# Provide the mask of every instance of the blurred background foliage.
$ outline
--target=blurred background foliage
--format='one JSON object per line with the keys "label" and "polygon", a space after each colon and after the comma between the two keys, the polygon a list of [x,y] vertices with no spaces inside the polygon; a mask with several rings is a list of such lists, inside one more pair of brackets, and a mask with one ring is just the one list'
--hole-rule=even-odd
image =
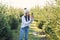
{"label": "blurred background foliage", "polygon": [[[31,27],[33,27],[33,29],[35,31],[35,29],[34,28],[37,27],[37,28],[42,30],[45,31],[48,37],[50,38],[50,40],[60,40],[60,0],[56,0],[57,3],[57,6],[46,6],[42,9],[39,6],[36,6],[35,8],[31,8],[30,13],[33,13],[34,14],[34,22],[31,24]],[[23,10],[22,9],[17,9],[18,8],[8,7],[8,6],[2,4],[0,4],[0,40],[17,40],[17,38],[16,39],[14,39],[15,36],[18,36],[19,37],[20,25],[21,25],[21,17],[23,15]],[[31,40],[32,38],[29,39]],[[36,30],[37,31],[37,29]],[[40,31],[40,30],[39,31]],[[17,33],[17,34],[16,33]],[[16,34],[16,35],[15,34]],[[33,39],[34,40],[34,39]]]}

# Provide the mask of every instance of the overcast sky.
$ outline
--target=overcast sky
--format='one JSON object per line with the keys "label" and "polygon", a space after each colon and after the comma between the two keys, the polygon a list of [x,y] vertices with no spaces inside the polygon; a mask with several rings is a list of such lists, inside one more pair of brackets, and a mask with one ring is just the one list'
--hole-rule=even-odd
{"label": "overcast sky", "polygon": [[34,7],[38,5],[42,8],[46,5],[47,1],[51,4],[53,3],[54,5],[55,1],[53,0],[0,0],[0,3],[5,4],[9,6],[11,6],[17,8],[26,8],[24,7],[31,9],[29,8]]}

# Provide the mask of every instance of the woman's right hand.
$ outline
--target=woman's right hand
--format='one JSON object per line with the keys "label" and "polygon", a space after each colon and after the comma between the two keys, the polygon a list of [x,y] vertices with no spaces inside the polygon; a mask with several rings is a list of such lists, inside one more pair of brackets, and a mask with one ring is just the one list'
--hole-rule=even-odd
{"label": "woman's right hand", "polygon": [[31,16],[31,21],[35,20],[34,19],[33,12]]}

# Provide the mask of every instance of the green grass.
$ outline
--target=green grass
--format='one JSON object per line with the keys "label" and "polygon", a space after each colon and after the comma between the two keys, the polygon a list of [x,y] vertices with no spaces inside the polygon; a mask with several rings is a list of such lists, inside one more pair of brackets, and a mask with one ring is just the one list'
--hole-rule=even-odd
{"label": "green grass", "polygon": [[[37,28],[38,27],[34,27],[30,26],[29,33],[28,40],[40,40],[42,36],[40,35],[35,35],[37,36],[33,35],[33,32],[40,32],[45,31]],[[17,30],[12,30],[13,38],[13,40],[19,40],[20,30],[20,24]],[[23,37],[23,39],[24,39],[24,38]]]}
{"label": "green grass", "polygon": [[[17,30],[12,30],[13,38],[13,40],[19,40],[19,37],[20,33],[19,35],[20,30],[20,26]],[[31,40],[38,40],[41,39],[37,36],[35,36],[32,34],[34,30],[30,29],[29,34],[29,35],[28,39]]]}

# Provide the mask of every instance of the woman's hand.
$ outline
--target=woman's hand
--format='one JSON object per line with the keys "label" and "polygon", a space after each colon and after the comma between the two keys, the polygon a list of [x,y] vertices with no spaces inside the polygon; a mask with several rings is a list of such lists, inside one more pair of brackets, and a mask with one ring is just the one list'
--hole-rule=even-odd
{"label": "woman's hand", "polygon": [[31,21],[35,20],[34,19],[33,12],[31,16]]}

